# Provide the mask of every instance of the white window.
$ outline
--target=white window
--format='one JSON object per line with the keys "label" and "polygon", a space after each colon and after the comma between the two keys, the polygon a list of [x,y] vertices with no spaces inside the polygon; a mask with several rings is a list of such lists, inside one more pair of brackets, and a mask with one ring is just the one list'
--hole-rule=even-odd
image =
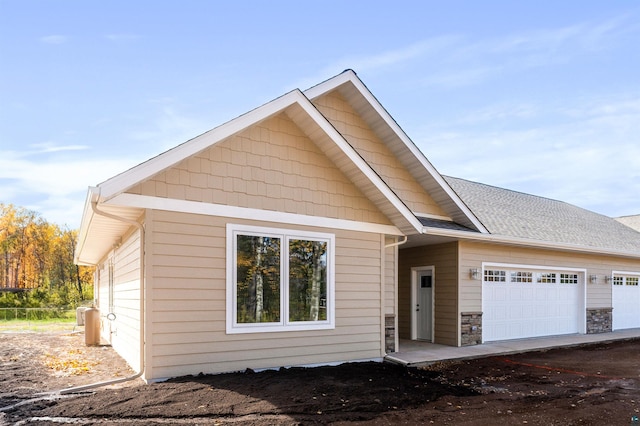
{"label": "white window", "polygon": [[615,275],[613,278],[613,285],[617,285],[622,286],[622,285],[633,286],[638,286],[640,281],[639,277],[635,276],[625,276]]}
{"label": "white window", "polygon": [[506,271],[500,270],[485,270],[484,273],[484,281],[487,282],[506,282]]}
{"label": "white window", "polygon": [[560,283],[563,284],[578,284],[578,276],[577,274],[573,274],[561,273],[560,276]]}
{"label": "white window", "polygon": [[229,224],[227,228],[227,333],[237,333],[306,330],[334,328],[335,311],[334,294],[335,236],[330,234]]}
{"label": "white window", "polygon": [[537,281],[540,283],[556,283],[556,273],[539,273]]}
{"label": "white window", "polygon": [[533,280],[532,276],[533,276],[532,272],[527,272],[517,271],[515,272],[511,272],[511,282],[516,283],[520,283],[525,282],[529,283],[533,282]]}

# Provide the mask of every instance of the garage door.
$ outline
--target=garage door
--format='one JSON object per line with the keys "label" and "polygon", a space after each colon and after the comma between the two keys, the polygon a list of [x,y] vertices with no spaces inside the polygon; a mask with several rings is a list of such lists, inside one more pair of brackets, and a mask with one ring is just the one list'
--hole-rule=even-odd
{"label": "garage door", "polygon": [[614,274],[612,284],[613,312],[612,314],[613,320],[612,326],[614,330],[633,328],[640,328],[640,296],[639,275],[628,275]]}
{"label": "garage door", "polygon": [[483,310],[483,342],[576,333],[583,332],[585,311],[584,306],[584,274],[580,272],[556,270],[529,270],[525,268],[499,268],[485,267],[483,274],[482,296]]}

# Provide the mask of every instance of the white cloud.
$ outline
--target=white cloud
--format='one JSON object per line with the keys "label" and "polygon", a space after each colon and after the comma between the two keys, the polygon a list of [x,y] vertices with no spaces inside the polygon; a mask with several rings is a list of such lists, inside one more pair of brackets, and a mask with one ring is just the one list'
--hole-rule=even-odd
{"label": "white cloud", "polygon": [[36,155],[32,156],[14,151],[0,151],[0,193],[3,197],[0,202],[9,202],[29,208],[38,212],[47,220],[62,225],[66,223],[73,227],[78,227],[85,193],[88,186],[97,184],[119,173],[136,164],[135,160],[129,159],[93,158],[89,155],[84,158],[78,158],[70,160],[62,160]]}
{"label": "white cloud", "polygon": [[62,44],[66,43],[69,39],[67,36],[63,35],[48,35],[40,38],[40,41],[47,44],[53,44],[55,45]]}
{"label": "white cloud", "polygon": [[[205,122],[191,116],[185,115],[177,108],[171,105],[174,101],[169,98],[165,99],[154,99],[149,102],[162,105],[156,116],[145,123],[144,130],[132,131],[128,134],[128,138],[144,143],[162,151],[168,150],[209,130],[213,127],[212,122]],[[150,156],[154,153],[147,152],[146,155]],[[221,123],[214,123],[215,126]]]}
{"label": "white cloud", "polygon": [[298,88],[305,89],[337,74],[347,69],[352,69],[359,73],[388,69],[399,66],[407,62],[444,51],[457,42],[460,36],[455,35],[445,35],[424,40],[404,46],[370,55],[356,55],[344,57],[324,67],[319,71],[313,75],[298,81],[293,87]]}
{"label": "white cloud", "polygon": [[43,142],[45,143],[33,144],[29,146],[34,149],[35,152],[40,153],[49,153],[65,151],[76,151],[89,149],[89,147],[85,145],[75,145],[57,146],[51,142]]}
{"label": "white cloud", "polygon": [[449,34],[421,40],[392,49],[367,55],[357,54],[344,57],[322,68],[315,74],[299,81],[292,87],[285,89],[298,88],[305,89],[350,68],[360,73],[368,73],[393,69],[410,64],[414,68],[424,70],[418,84],[424,87],[442,87],[446,89],[476,85],[488,80],[497,78],[506,73],[513,73],[555,64],[567,63],[573,57],[602,49],[609,45],[617,38],[630,31],[637,31],[631,18],[623,16],[598,22],[584,22],[556,28],[541,29],[471,40],[468,36],[457,34]]}
{"label": "white cloud", "polygon": [[[421,130],[415,140],[426,155],[442,173],[569,202],[611,216],[640,213],[640,145],[637,140],[640,133],[640,96],[625,93],[602,98],[585,99],[584,97],[564,100],[563,104],[551,108],[547,105],[512,105],[504,104],[489,106],[476,111],[468,111],[463,119],[431,124]],[[514,121],[516,130],[504,129]]]}

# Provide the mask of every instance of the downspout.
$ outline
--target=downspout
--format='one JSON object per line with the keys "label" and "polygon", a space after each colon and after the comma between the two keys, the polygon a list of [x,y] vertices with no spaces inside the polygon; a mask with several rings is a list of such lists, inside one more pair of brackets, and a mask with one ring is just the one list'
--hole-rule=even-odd
{"label": "downspout", "polygon": [[99,210],[97,205],[98,201],[92,201],[91,206],[94,213],[108,218],[126,223],[131,225],[137,227],[140,233],[140,302],[140,333],[139,337],[140,341],[139,354],[140,352],[139,368],[139,372],[131,376],[105,381],[63,389],[51,393],[62,395],[120,383],[136,379],[140,377],[145,373],[145,311],[144,307],[145,297],[145,288],[144,284],[145,274],[144,270],[145,266],[145,232],[144,225],[136,221],[121,217]]}

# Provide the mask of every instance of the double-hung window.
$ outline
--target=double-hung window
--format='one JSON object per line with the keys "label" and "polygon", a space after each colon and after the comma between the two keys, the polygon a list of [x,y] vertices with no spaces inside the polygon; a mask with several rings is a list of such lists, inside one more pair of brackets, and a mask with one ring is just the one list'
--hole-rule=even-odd
{"label": "double-hung window", "polygon": [[335,318],[335,291],[334,287],[335,261],[335,236],[331,234],[228,224],[227,232],[227,333],[237,333],[326,329],[334,328]]}

